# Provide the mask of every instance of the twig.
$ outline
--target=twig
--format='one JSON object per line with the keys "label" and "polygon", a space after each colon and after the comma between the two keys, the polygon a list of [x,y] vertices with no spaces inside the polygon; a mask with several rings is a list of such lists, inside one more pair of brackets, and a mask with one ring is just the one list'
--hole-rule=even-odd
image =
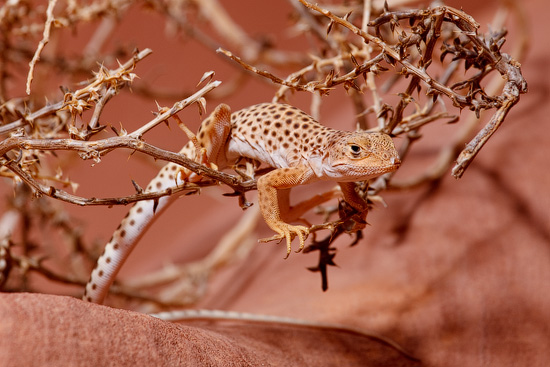
{"label": "twig", "polygon": [[245,62],[239,57],[234,55],[229,51],[219,48],[218,52],[223,54],[240,64],[245,69],[271,80],[275,83],[292,89],[296,91],[319,92],[322,94],[327,94],[335,86],[341,84],[349,83],[351,77],[352,78],[357,77],[368,71],[373,65],[383,60],[383,55],[381,54],[374,58],[358,66],[351,71],[344,75],[339,77],[331,77],[323,82],[315,81],[304,84],[300,84],[297,77],[291,80],[278,77],[267,71],[259,69]]}
{"label": "twig", "polygon": [[[378,127],[381,131],[385,125],[385,121],[383,117],[379,113],[382,107],[382,99],[379,94],[376,86],[375,77],[372,72],[367,73],[367,78],[366,83],[371,92],[374,105],[373,108],[378,121]],[[363,11],[362,24],[361,29],[365,32],[367,32],[367,28],[370,21],[371,16],[372,0],[366,0],[363,5]],[[364,42],[363,46],[363,50],[365,54],[367,59],[371,59],[371,46]]]}
{"label": "twig", "polygon": [[[74,103],[80,100],[83,100],[89,97],[91,92],[96,89],[101,85],[101,81],[98,80],[102,74],[97,73],[93,80],[85,87],[70,94],[70,97],[65,96],[65,100],[46,106],[26,116],[8,124],[0,126],[0,134],[5,134],[11,132],[28,124],[34,124],[35,121],[46,116],[50,115],[66,106],[69,101]],[[134,54],[130,60],[119,66],[120,67],[108,73],[111,75],[120,75],[134,67],[136,63],[142,60],[153,52],[151,49],[145,49]],[[107,80],[103,79],[103,83]]]}
{"label": "twig", "polygon": [[31,85],[33,78],[34,71],[35,65],[38,61],[40,59],[40,55],[45,45],[49,42],[51,27],[54,20],[53,10],[58,0],[49,0],[47,11],[47,19],[44,26],[43,37],[39,44],[35,53],[29,65],[29,70],[27,78],[26,89],[27,96],[31,94]]}
{"label": "twig", "polygon": [[221,81],[212,81],[207,83],[204,87],[189,97],[181,101],[176,102],[171,108],[156,116],[156,118],[130,134],[129,135],[134,138],[139,139],[147,132],[159,124],[188,106],[196,102],[202,97],[209,92],[221,84]]}
{"label": "twig", "polygon": [[83,286],[87,283],[82,280],[63,274],[59,274],[48,269],[41,264],[41,260],[36,259],[25,256],[16,255],[12,255],[13,260],[17,265],[19,267],[25,271],[25,272],[29,270],[34,271],[40,274],[53,281],[65,284]]}

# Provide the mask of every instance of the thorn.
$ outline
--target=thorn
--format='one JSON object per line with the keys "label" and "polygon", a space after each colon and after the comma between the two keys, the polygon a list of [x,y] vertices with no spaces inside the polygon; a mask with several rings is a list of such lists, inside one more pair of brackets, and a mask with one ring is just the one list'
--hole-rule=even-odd
{"label": "thorn", "polygon": [[331,31],[334,24],[334,21],[331,19],[327,28],[327,32],[326,35],[328,36]]}
{"label": "thorn", "polygon": [[143,188],[141,188],[137,182],[132,179],[131,181],[137,193],[140,194],[144,192]]}
{"label": "thorn", "polygon": [[210,82],[215,74],[215,72],[211,70],[212,71],[205,72],[196,86],[197,87],[207,79],[209,79],[208,82]]}
{"label": "thorn", "polygon": [[350,58],[353,64],[357,67],[359,66],[359,64],[355,57],[354,56],[354,55],[350,53]]}
{"label": "thorn", "polygon": [[343,18],[345,21],[348,21],[348,19],[352,13],[352,11],[351,11],[347,13]]}

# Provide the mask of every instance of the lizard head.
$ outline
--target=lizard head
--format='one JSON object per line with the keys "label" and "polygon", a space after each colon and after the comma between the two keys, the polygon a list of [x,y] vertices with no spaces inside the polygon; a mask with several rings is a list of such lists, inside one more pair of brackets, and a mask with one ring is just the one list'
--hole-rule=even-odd
{"label": "lizard head", "polygon": [[325,160],[324,169],[325,175],[332,179],[342,182],[350,182],[367,180],[389,172],[395,171],[399,166],[401,162],[394,144],[392,140],[387,134],[361,131],[363,132],[344,132],[333,141],[327,148],[328,155]]}

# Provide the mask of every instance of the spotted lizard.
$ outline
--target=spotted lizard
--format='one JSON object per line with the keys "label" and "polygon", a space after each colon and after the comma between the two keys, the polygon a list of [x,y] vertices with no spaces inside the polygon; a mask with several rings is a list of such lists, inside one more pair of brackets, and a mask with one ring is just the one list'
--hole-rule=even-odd
{"label": "spotted lizard", "polygon": [[[232,113],[226,104],[219,105],[211,115],[203,121],[197,134],[198,143],[202,148],[202,154],[191,140],[179,153],[198,161],[205,159],[219,169],[230,167],[243,157],[259,162],[275,169],[257,179],[259,206],[266,224],[277,233],[272,239],[286,240],[287,256],[291,251],[291,241],[297,236],[300,243],[299,250],[303,249],[309,231],[308,227],[286,223],[287,209],[278,203],[281,196],[292,187],[322,180],[334,181],[339,184],[344,200],[359,213],[353,217],[355,224],[352,230],[357,231],[366,226],[367,203],[355,192],[355,182],[367,180],[395,170],[400,166],[400,160],[392,140],[387,134],[362,131],[351,132],[335,130],[321,125],[312,117],[295,107],[286,104],[262,103]],[[118,271],[140,238],[151,224],[175,198],[169,196],[159,199],[155,208],[154,201],[140,201],[134,205],[116,230],[99,258],[87,284],[83,300],[101,304]],[[201,180],[198,176],[187,169],[170,162],[161,169],[157,176],[147,186],[147,191],[161,190],[190,181]]]}

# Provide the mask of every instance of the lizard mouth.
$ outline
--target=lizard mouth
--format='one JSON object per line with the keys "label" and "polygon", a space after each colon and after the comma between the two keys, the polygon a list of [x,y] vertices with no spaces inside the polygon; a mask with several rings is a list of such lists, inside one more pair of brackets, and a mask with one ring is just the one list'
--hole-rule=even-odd
{"label": "lizard mouth", "polygon": [[372,167],[365,167],[361,170],[357,170],[354,175],[350,175],[347,181],[361,181],[373,179],[382,175],[388,173],[395,171],[399,167],[401,163],[399,159],[398,159],[389,164],[385,165],[374,168]]}
{"label": "lizard mouth", "polygon": [[395,167],[395,169],[399,168],[402,162],[401,161],[399,157],[396,157],[391,159],[391,166],[394,167]]}
{"label": "lizard mouth", "polygon": [[381,168],[386,172],[389,172],[397,170],[400,166],[401,164],[401,160],[397,157],[391,159],[391,163]]}
{"label": "lizard mouth", "polygon": [[[390,159],[390,163],[385,165],[381,166],[374,170],[374,177],[379,176],[386,173],[392,172],[396,170],[400,167],[401,163],[401,160],[397,157]],[[371,171],[372,173],[372,169],[371,167]]]}

